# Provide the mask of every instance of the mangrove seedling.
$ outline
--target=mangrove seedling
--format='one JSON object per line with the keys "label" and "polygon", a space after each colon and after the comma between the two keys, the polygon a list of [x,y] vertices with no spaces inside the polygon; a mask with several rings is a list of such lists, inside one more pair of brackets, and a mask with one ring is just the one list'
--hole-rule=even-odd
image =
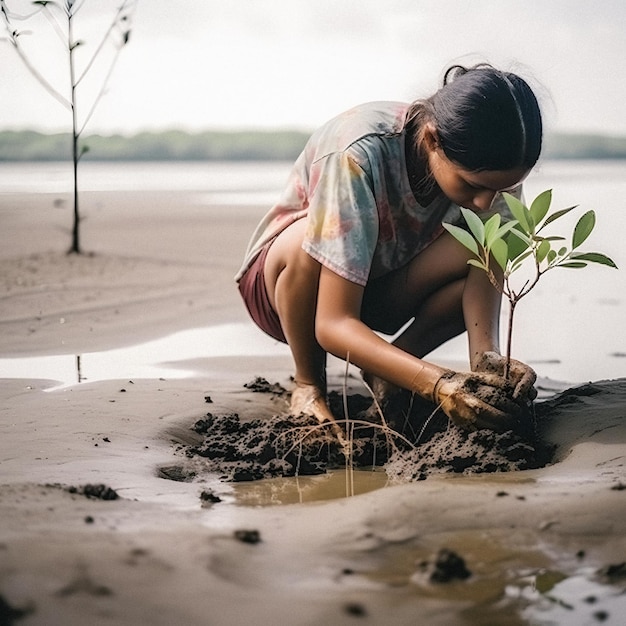
{"label": "mangrove seedling", "polygon": [[[597,223],[594,210],[589,210],[579,218],[567,245],[564,236],[546,236],[543,229],[573,210],[574,206],[548,214],[552,199],[552,190],[546,190],[538,195],[529,207],[511,194],[502,193],[514,219],[503,224],[501,215],[496,213],[484,222],[475,212],[462,208],[462,215],[469,230],[444,222],[443,227],[475,256],[468,263],[485,271],[494,287],[509,300],[509,314],[507,331],[505,377],[509,376],[514,315],[518,302],[534,288],[545,273],[556,268],[583,268],[592,263],[618,268],[612,259],[599,252],[582,252],[578,249],[588,238]],[[512,283],[511,276],[522,268],[534,264],[533,274],[518,287]],[[494,260],[504,277],[499,280],[494,269]]]}

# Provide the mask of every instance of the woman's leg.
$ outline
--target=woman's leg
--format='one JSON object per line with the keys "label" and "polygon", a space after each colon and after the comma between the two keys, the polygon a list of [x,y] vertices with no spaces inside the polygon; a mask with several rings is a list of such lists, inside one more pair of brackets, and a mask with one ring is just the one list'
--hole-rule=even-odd
{"label": "woman's leg", "polygon": [[465,283],[468,274],[467,255],[451,236],[444,234],[406,265],[398,270],[373,281],[366,287],[361,317],[372,328],[392,335],[413,318],[411,323],[394,342],[399,347],[420,358],[465,330],[463,311],[463,298]]}
{"label": "woman's leg", "polygon": [[342,443],[343,437],[327,404],[326,397],[326,354],[315,339],[315,315],[320,269],[320,265],[301,248],[307,220],[301,219],[290,226],[279,235],[269,249],[265,262],[264,270],[267,292],[272,306],[278,315],[294,360],[296,386],[291,395],[291,413],[296,414],[304,413],[315,416],[321,423],[330,421],[332,430]]}
{"label": "woman's leg", "polygon": [[324,391],[325,383],[325,354],[315,339],[315,314],[320,268],[320,264],[307,254],[301,247],[306,227],[306,220],[302,219],[287,227],[275,240],[268,252],[265,263],[265,277],[267,290],[270,301],[280,319],[282,328],[294,358],[296,372],[295,377],[297,382],[316,385]]}

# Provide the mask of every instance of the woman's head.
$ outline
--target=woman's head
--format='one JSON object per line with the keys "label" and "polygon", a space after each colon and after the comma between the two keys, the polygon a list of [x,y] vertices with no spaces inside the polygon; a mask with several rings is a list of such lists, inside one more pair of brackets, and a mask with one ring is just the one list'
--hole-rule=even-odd
{"label": "woman's head", "polygon": [[469,68],[455,65],[446,72],[442,87],[430,98],[414,104],[411,116],[417,123],[417,141],[419,149],[423,148],[424,133],[429,129],[434,130],[438,145],[448,159],[469,171],[498,171],[516,169],[531,169],[539,158],[542,141],[542,121],[537,99],[528,84],[516,74],[500,71],[488,65],[479,65]]}

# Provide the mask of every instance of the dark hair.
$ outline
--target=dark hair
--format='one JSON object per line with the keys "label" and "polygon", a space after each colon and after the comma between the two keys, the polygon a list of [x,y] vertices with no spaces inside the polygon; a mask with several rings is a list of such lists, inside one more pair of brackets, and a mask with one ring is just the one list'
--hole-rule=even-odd
{"label": "dark hair", "polygon": [[528,84],[516,74],[500,71],[487,64],[481,64],[470,68],[454,65],[446,71],[442,86],[431,98],[413,103],[409,116],[416,128],[417,135],[415,139],[419,148],[422,136],[419,131],[424,129],[426,123],[431,122],[436,127],[439,143],[447,158],[472,171],[491,170],[501,171],[521,167],[529,169],[534,166],[540,155],[542,140],[542,118],[537,99]]}

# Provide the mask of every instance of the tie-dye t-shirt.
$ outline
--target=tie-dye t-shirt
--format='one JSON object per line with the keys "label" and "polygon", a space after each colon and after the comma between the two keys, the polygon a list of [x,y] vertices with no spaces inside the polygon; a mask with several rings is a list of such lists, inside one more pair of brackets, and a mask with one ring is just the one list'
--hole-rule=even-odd
{"label": "tie-dye t-shirt", "polygon": [[[405,265],[443,232],[442,221],[453,223],[460,221],[460,208],[441,195],[425,207],[418,203],[410,187],[405,158],[405,119],[410,104],[395,102],[373,102],[356,107],[331,120],[312,135],[293,167],[286,188],[279,201],[264,217],[253,234],[245,256],[244,263],[236,277],[240,278],[264,245],[296,220],[307,219],[308,225],[302,248],[319,262],[347,280],[365,286],[370,278],[376,278]],[[490,211],[481,215],[486,216],[497,211],[509,218],[503,199],[497,197]]]}

